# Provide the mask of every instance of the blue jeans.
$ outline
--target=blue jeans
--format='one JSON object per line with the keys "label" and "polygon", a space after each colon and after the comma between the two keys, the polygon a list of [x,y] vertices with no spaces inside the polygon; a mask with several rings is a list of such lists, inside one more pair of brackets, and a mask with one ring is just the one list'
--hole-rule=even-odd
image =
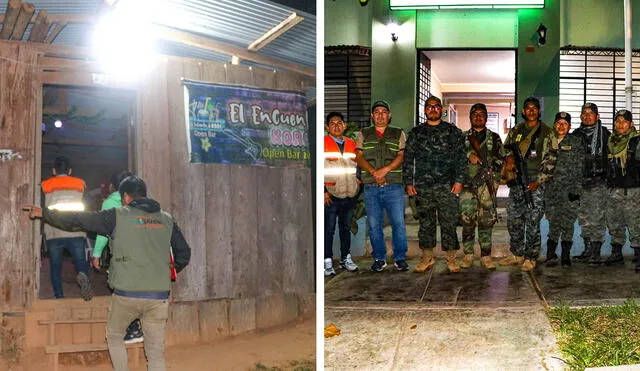
{"label": "blue jeans", "polygon": [[405,260],[408,247],[404,219],[404,192],[403,185],[399,184],[393,184],[385,186],[364,185],[364,197],[367,216],[367,222],[369,229],[369,236],[373,251],[373,258],[376,260],[386,260],[386,245],[383,232],[384,214],[386,212],[392,227],[392,239],[393,255],[394,261]]}
{"label": "blue jeans", "polygon": [[324,207],[325,224],[324,243],[325,245],[324,258],[332,258],[333,254],[333,242],[337,218],[340,239],[341,259],[343,261],[350,252],[351,236],[350,226],[352,217],[356,204],[357,199],[354,197],[339,198],[331,196],[331,205]]}
{"label": "blue jeans", "polygon": [[51,268],[51,280],[55,297],[62,299],[63,295],[61,277],[61,271],[63,256],[63,252],[65,247],[71,256],[75,267],[78,273],[83,273],[88,274],[89,265],[85,255],[85,237],[72,237],[70,238],[58,238],[47,240],[47,247]]}

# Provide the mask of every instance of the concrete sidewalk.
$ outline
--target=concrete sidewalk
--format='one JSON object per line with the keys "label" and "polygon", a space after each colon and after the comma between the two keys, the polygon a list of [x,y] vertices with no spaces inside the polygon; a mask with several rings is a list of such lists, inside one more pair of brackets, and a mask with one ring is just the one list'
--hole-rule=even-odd
{"label": "concrete sidewalk", "polygon": [[[369,272],[370,259],[360,260],[361,271],[356,273],[341,272],[335,277],[325,280],[325,325],[334,324],[341,329],[341,335],[325,339],[325,368],[331,370],[351,369],[362,370],[563,370],[564,365],[544,310],[546,305],[584,305],[617,304],[631,297],[640,298],[639,277],[634,273],[629,256],[625,265],[610,267],[593,267],[575,264],[569,268],[536,268],[532,273],[524,273],[515,267],[500,267],[494,272],[485,271],[476,260],[473,267],[456,274],[447,273],[444,261],[440,260],[432,269],[424,274],[396,271],[392,265],[380,273]],[[418,263],[416,259],[409,262],[411,270]]]}

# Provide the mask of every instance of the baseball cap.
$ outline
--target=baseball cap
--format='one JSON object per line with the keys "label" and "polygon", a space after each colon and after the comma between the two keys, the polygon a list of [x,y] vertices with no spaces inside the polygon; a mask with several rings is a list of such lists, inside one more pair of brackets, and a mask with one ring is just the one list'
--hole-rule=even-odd
{"label": "baseball cap", "polygon": [[432,95],[433,96],[429,96],[425,102],[425,106],[426,106],[428,101],[433,100],[431,101],[436,101],[438,105],[442,106],[442,104],[441,99],[437,97]]}
{"label": "baseball cap", "polygon": [[570,124],[571,124],[571,115],[568,113],[563,111],[561,112],[556,113],[554,121],[554,123],[561,119],[565,120],[566,121]]}
{"label": "baseball cap", "polygon": [[372,106],[371,109],[372,113],[374,111],[376,107],[383,107],[387,109],[390,113],[390,107],[389,103],[384,100],[377,100],[379,101],[375,101]]}
{"label": "baseball cap", "polygon": [[523,107],[525,107],[528,105],[526,104],[533,103],[539,110],[541,107],[540,102],[537,97],[530,96],[524,100]]}
{"label": "baseball cap", "polygon": [[614,123],[620,115],[621,116],[627,121],[632,122],[632,113],[629,111],[625,109],[623,109],[618,111],[617,111],[614,117],[614,121],[613,119]]}
{"label": "baseball cap", "polygon": [[592,112],[596,114],[598,114],[598,108],[596,104],[595,103],[587,102],[583,104],[581,109],[581,113],[586,109],[591,109]]}
{"label": "baseball cap", "polygon": [[487,113],[487,109],[485,104],[481,103],[477,103],[473,105],[470,110],[470,114],[477,110],[481,110],[485,112],[485,114]]}

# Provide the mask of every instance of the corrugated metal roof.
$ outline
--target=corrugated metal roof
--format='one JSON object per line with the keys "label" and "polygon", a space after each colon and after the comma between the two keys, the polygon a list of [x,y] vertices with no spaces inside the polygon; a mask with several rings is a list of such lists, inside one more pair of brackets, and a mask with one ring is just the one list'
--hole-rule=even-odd
{"label": "corrugated metal roof", "polygon": [[[293,9],[267,0],[162,0],[153,2],[154,13],[149,14],[153,22],[188,32],[195,33],[213,40],[244,48],[289,16]],[[316,23],[315,15],[303,12],[297,12],[304,20],[257,52],[271,57],[309,67],[315,67]],[[31,0],[37,10],[46,10],[50,14],[97,14],[101,6],[102,0]],[[229,61],[232,56],[164,40],[159,47],[163,54],[219,61]],[[54,44],[88,46],[91,42],[92,25],[84,24],[71,24],[66,26],[54,41]],[[6,9],[7,0],[0,0],[0,9]]]}

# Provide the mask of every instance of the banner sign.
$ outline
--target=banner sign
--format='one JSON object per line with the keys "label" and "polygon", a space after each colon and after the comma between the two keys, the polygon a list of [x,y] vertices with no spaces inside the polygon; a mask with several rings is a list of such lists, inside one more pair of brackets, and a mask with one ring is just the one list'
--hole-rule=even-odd
{"label": "banner sign", "polygon": [[297,92],[281,91],[233,85],[210,84],[184,80],[189,143],[190,163],[208,163],[241,164],[282,167],[310,167],[310,155],[308,134],[309,128],[305,95]]}

